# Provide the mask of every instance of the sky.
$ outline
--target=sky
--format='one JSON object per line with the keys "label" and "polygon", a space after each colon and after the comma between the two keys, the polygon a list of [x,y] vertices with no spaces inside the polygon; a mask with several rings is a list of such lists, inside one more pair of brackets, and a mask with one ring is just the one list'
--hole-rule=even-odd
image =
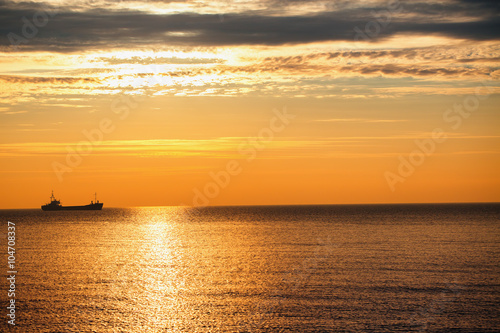
{"label": "sky", "polygon": [[48,202],[52,189],[63,205],[88,204],[96,193],[106,207],[189,205],[337,204],[431,202],[500,202],[500,94],[500,2],[483,0],[407,1],[362,0],[358,1],[275,0],[237,1],[106,1],[0,1],[0,208],[36,208]]}

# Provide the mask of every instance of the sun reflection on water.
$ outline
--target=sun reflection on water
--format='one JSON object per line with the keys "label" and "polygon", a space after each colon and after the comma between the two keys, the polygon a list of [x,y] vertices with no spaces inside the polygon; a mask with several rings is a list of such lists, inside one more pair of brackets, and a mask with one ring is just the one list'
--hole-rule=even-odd
{"label": "sun reflection on water", "polygon": [[[181,207],[158,207],[123,209],[109,209],[93,213],[78,212],[49,214],[34,212],[17,218],[22,238],[19,261],[24,272],[18,276],[23,315],[18,322],[30,332],[193,332],[278,331],[286,326],[301,332],[317,332],[319,328],[337,328],[341,331],[362,331],[369,327],[376,331],[396,330],[423,322],[445,328],[458,324],[466,328],[481,327],[494,310],[485,306],[497,292],[493,284],[476,285],[476,281],[494,281],[492,264],[498,256],[498,205],[494,214],[469,206],[460,208],[408,206],[404,209],[370,205],[361,207],[211,207],[193,212]],[[451,310],[441,313],[431,312],[436,302]],[[418,309],[431,309],[428,317]],[[445,317],[454,311],[461,317]]]}
{"label": "sun reflection on water", "polygon": [[179,296],[184,280],[180,270],[179,260],[180,260],[178,231],[175,227],[176,219],[181,209],[173,207],[138,208],[133,210],[134,229],[135,235],[132,241],[115,250],[123,253],[126,262],[116,273],[116,279],[111,292],[113,297],[124,301],[120,303],[123,308],[118,312],[136,317],[138,327],[145,329],[157,330],[167,326],[171,314],[183,308],[182,300]]}

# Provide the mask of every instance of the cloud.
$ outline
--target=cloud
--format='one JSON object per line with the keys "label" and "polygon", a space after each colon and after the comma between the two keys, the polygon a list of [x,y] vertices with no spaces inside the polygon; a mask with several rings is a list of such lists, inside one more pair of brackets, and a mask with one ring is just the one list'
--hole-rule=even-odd
{"label": "cloud", "polygon": [[312,122],[338,122],[342,123],[346,122],[355,123],[389,123],[406,122],[410,120],[404,119],[380,119],[358,118],[336,118],[334,119],[324,119],[312,120]]}
{"label": "cloud", "polygon": [[[326,72],[331,76],[374,76],[397,77],[414,77],[427,78],[442,77],[455,78],[467,76],[470,77],[481,77],[486,78],[494,74],[495,69],[487,66],[477,67],[458,66],[455,64],[441,64],[437,62],[429,64],[411,63],[392,64],[386,63],[363,63],[359,62],[348,65],[344,63],[311,63],[299,57],[293,57],[292,59],[282,58],[275,58],[270,61],[266,61],[246,66],[221,66],[208,69],[198,69],[199,73],[211,72],[220,74],[235,73],[268,73],[276,75],[285,75],[306,76],[310,77],[319,76],[324,77]],[[192,71],[190,75],[195,74]],[[168,75],[174,75],[174,72]]]}
{"label": "cloud", "polygon": [[[400,153],[383,151],[384,146],[373,141],[391,143],[395,141],[407,140],[412,143],[415,139],[432,137],[432,132],[416,132],[393,135],[367,136],[349,136],[327,137],[319,139],[306,139],[299,137],[285,137],[266,143],[266,150],[273,153],[259,158],[274,159],[304,157],[324,157],[347,158],[372,157],[377,158],[391,156],[396,156]],[[98,146],[93,146],[92,156],[106,156],[153,157],[180,158],[203,157],[230,159],[248,157],[238,152],[238,145],[249,141],[247,137],[223,137],[201,140],[168,139],[156,140],[116,140],[104,141]],[[67,147],[75,147],[79,142],[26,142],[24,143],[10,143],[0,144],[0,156],[4,158],[15,158],[33,156],[50,156],[63,159],[68,153]],[[461,140],[465,142],[469,140],[481,140],[490,142],[494,144],[499,141],[500,136],[494,135],[475,135],[464,133],[445,132],[447,140]],[[380,147],[380,151],[374,152],[373,147]],[[53,129],[38,129],[38,131],[49,131]],[[37,129],[23,129],[23,131],[33,131]],[[488,154],[497,152],[486,151]],[[373,148],[367,151],[366,147]]]}
{"label": "cloud", "polygon": [[0,81],[11,83],[36,83],[34,84],[43,83],[50,83],[54,84],[56,83],[71,84],[81,82],[97,82],[98,80],[94,78],[72,77],[44,77],[22,76],[0,75]]}
{"label": "cloud", "polygon": [[[238,146],[248,141],[248,137],[222,137],[200,140],[173,139],[149,140],[114,140],[104,141],[97,146],[93,146],[93,154],[102,155],[152,157],[166,156],[172,158],[178,158],[198,156],[203,156],[217,158],[232,158],[236,157],[247,158],[238,153]],[[16,143],[0,144],[0,156],[5,157],[35,156],[39,155],[54,156],[63,156],[67,155],[67,147],[78,146],[78,142],[55,143],[53,142],[29,142],[27,143]],[[283,138],[280,140],[276,140],[266,143],[266,149],[270,149],[278,150],[312,146],[324,143],[315,141],[289,140]],[[17,131],[50,131],[56,129],[50,128],[43,129],[39,128],[33,129],[17,129]]]}
{"label": "cloud", "polygon": [[132,56],[127,58],[107,57],[99,57],[92,61],[96,62],[101,61],[107,63],[111,65],[132,64],[151,65],[170,64],[181,65],[204,64],[215,64],[225,62],[221,59],[215,58],[190,58],[168,57],[146,57]]}
{"label": "cloud", "polygon": [[[35,34],[18,45],[20,50],[39,50],[65,52],[81,50],[153,46],[162,45],[189,47],[195,46],[274,45],[295,44],[330,41],[354,41],[356,34],[354,27],[364,31],[368,22],[376,22],[377,18],[374,13],[381,13],[387,10],[387,5],[380,3],[367,8],[350,7],[304,15],[274,15],[272,10],[236,13],[224,13],[223,20],[219,14],[178,13],[172,14],[158,14],[135,10],[88,9],[84,10],[72,10],[66,7],[52,17],[48,16],[48,22],[38,28]],[[429,35],[437,35],[460,39],[479,41],[500,39],[500,19],[498,13],[498,5],[489,1],[450,1],[439,4],[421,2],[401,4],[402,12],[391,15],[389,24],[369,40],[375,42],[398,34]],[[12,33],[22,37],[23,17],[30,21],[40,8],[31,3],[24,3],[20,6],[3,0],[0,5],[0,45],[5,51],[10,51]]]}
{"label": "cloud", "polygon": [[491,71],[472,68],[444,68],[428,66],[406,65],[392,65],[388,64],[380,65],[375,64],[375,65],[368,64],[361,66],[345,66],[340,69],[341,72],[352,73],[358,73],[364,75],[375,75],[398,76],[426,77],[429,76],[488,76]]}

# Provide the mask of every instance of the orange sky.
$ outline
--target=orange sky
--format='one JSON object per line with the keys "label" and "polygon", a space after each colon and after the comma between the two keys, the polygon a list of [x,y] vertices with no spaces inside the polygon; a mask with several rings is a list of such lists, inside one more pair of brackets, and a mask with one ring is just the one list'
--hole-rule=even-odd
{"label": "orange sky", "polygon": [[[224,40],[213,32],[213,45],[197,45],[191,31],[165,33],[175,40],[186,38],[187,43],[171,46],[150,39],[147,45],[133,45],[127,35],[116,45],[68,46],[70,42],[44,40],[43,28],[17,50],[6,44],[0,47],[0,183],[3,189],[0,195],[0,208],[35,208],[47,202],[52,189],[64,205],[89,203],[95,191],[106,207],[170,205],[307,204],[421,202],[471,202],[500,201],[500,157],[498,60],[500,52],[498,37],[453,36],[445,33],[427,34],[415,31],[412,38],[401,32],[366,42],[330,37],[290,42],[264,39],[252,45]],[[327,10],[332,17],[346,9],[327,7],[321,0],[289,7],[264,18],[316,15],[322,18]],[[172,17],[189,9],[181,4],[141,6],[139,1],[133,5],[153,17]],[[59,16],[50,17],[45,34],[50,35],[55,26],[65,24],[64,13],[71,11],[87,16],[85,8],[77,9],[67,5]],[[219,2],[207,2],[207,6],[199,7],[199,17],[214,15],[222,10]],[[406,23],[410,8],[392,15],[392,24],[399,27]],[[247,13],[236,8],[229,8],[219,22],[229,22],[233,12]],[[21,34],[21,26],[13,16],[11,30]],[[467,19],[457,9],[455,21],[461,22]],[[258,9],[266,8],[263,1],[253,3]],[[478,20],[485,14],[475,6]],[[84,38],[72,29],[73,39]],[[383,11],[385,4],[373,0]],[[103,1],[103,9],[114,5]]]}

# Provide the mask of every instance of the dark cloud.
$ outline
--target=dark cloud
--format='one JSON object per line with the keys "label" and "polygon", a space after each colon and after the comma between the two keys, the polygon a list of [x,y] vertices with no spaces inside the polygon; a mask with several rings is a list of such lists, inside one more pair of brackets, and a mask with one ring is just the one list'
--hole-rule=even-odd
{"label": "dark cloud", "polygon": [[22,76],[0,75],[0,81],[12,83],[34,83],[36,84],[41,83],[45,83],[56,84],[58,83],[69,84],[80,82],[98,82],[98,80],[91,78],[66,77],[44,77]]}
{"label": "dark cloud", "polygon": [[377,75],[375,74],[391,76],[407,76],[418,77],[435,76],[488,76],[490,72],[482,69],[468,68],[450,68],[428,67],[423,67],[412,65],[394,65],[390,64],[382,65],[374,65],[366,64],[368,65],[356,66],[345,66],[340,69],[341,72],[352,73],[359,73],[365,75]]}
{"label": "dark cloud", "polygon": [[451,63],[471,63],[475,62],[482,63],[497,63],[500,59],[493,55],[490,57],[474,53],[478,50],[461,50],[461,54],[457,54],[457,50],[452,48],[425,47],[423,48],[409,48],[393,50],[377,50],[355,51],[327,52],[309,54],[301,56],[292,56],[284,57],[280,56],[263,58],[263,63],[283,64],[299,63],[303,63],[311,61],[320,60],[333,61],[332,64],[340,62],[348,62],[352,60],[362,63],[363,59],[370,60],[370,64],[379,59],[395,59],[427,62],[431,60],[435,62],[441,61]]}
{"label": "dark cloud", "polygon": [[[72,11],[62,8],[57,14],[53,13],[47,14],[48,22],[35,29],[24,29],[30,33],[23,35],[23,28],[36,17],[43,23],[43,10],[41,6],[28,3],[14,4],[6,1],[0,2],[0,49],[7,51],[12,50],[12,41],[19,43],[18,37],[23,39],[19,46],[19,50],[46,50],[64,52],[80,51],[90,49],[113,48],[183,46],[205,47],[235,45],[273,45],[294,44],[327,41],[342,41],[365,40],[375,42],[402,32],[417,35],[442,35],[454,38],[474,40],[498,40],[500,36],[500,21],[497,2],[489,1],[461,1],[438,4],[420,3],[402,4],[400,13],[392,13],[387,24],[382,25],[372,13],[383,13],[388,8],[344,8],[339,10],[316,14],[288,16],[273,16],[261,11],[237,14],[213,15],[206,14],[184,13],[169,15],[157,15],[135,11],[118,11],[94,9],[85,11]],[[446,20],[436,19],[436,15],[446,16]]]}
{"label": "dark cloud", "polygon": [[434,2],[436,3],[427,2],[411,1],[401,2],[401,13],[421,15],[423,20],[431,20],[435,18],[450,19],[464,17],[492,17],[499,14],[500,8],[498,1],[477,1],[473,0],[469,1],[459,0],[452,2]]}
{"label": "dark cloud", "polygon": [[494,57],[492,58],[483,58],[465,59],[458,59],[457,62],[464,63],[472,63],[476,62],[479,63],[485,62],[483,63],[489,63],[493,62],[498,64],[499,62],[500,64],[500,57]]}
{"label": "dark cloud", "polygon": [[166,73],[165,76],[192,76],[204,74],[213,74],[218,75],[231,73],[236,74],[247,73],[245,74],[268,73],[287,75],[300,75],[305,76],[314,75],[330,76],[334,77],[340,74],[342,75],[347,74],[363,76],[408,77],[420,78],[437,77],[446,77],[450,78],[465,77],[490,77],[494,70],[489,68],[475,68],[448,66],[439,66],[412,64],[376,64],[362,63],[354,65],[332,64],[318,64],[300,61],[294,57],[287,59],[270,58],[260,63],[244,66],[229,66],[223,65],[212,68],[198,68],[187,71]]}
{"label": "dark cloud", "polygon": [[500,2],[497,0],[455,0],[459,3],[461,3],[467,6],[474,6],[479,8],[483,8],[489,10],[494,10],[498,13],[500,10]]}

